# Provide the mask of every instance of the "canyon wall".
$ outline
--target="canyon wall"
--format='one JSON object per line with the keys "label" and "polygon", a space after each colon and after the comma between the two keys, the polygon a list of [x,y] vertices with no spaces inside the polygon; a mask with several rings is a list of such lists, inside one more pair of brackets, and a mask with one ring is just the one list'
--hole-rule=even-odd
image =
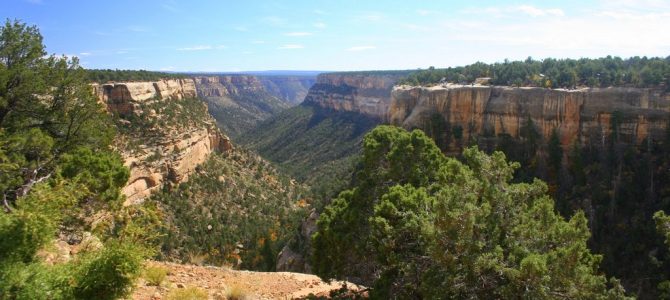
{"label": "canyon wall", "polygon": [[[109,111],[120,115],[115,121],[120,130],[115,141],[116,146],[130,170],[130,177],[122,191],[126,198],[126,205],[139,203],[153,192],[160,189],[167,184],[177,184],[188,179],[198,165],[204,162],[212,152],[229,151],[232,147],[228,138],[220,132],[205,108],[198,110],[200,122],[188,122],[184,125],[162,114],[162,108],[169,106],[173,118],[182,118],[191,113],[190,107],[205,106],[197,100],[194,79],[177,79],[151,82],[136,82],[100,84],[93,85],[95,93],[100,101],[106,104]],[[184,101],[198,101],[189,105]],[[145,123],[132,124],[141,121]],[[127,118],[123,116],[136,116]]]}
{"label": "canyon wall", "polygon": [[[664,139],[670,116],[670,94],[660,89],[627,88],[623,87],[601,88],[587,88],[571,90],[524,87],[520,88],[482,85],[466,85],[444,84],[427,87],[421,86],[394,86],[400,75],[378,74],[332,73],[320,75],[306,97],[305,102],[340,111],[352,111],[377,118],[384,122],[408,128],[424,128],[431,118],[438,114],[452,129],[459,126],[462,130],[462,138],[466,143],[473,136],[496,137],[505,133],[514,138],[519,138],[521,127],[530,119],[539,133],[547,140],[556,128],[562,145],[566,146],[576,142],[604,142],[614,131],[621,141],[638,145],[648,137],[658,140]],[[612,127],[613,123],[617,126],[616,131]]]}
{"label": "canyon wall", "polygon": [[351,111],[361,113],[373,117],[384,117],[388,111],[391,100],[391,92],[394,85],[403,75],[398,74],[378,75],[339,73],[328,73],[319,75],[316,82],[309,91],[304,101],[306,103],[313,104],[339,111]]}
{"label": "canyon wall", "polygon": [[100,102],[106,104],[109,110],[123,114],[134,112],[138,107],[140,103],[149,102],[155,100],[195,98],[196,94],[195,84],[193,79],[170,79],[151,82],[124,82],[100,84],[92,84],[93,89]]}
{"label": "canyon wall", "polygon": [[408,128],[421,127],[433,114],[439,114],[452,127],[461,126],[464,140],[474,135],[497,136],[501,134],[507,134],[514,138],[519,137],[521,128],[530,118],[538,131],[545,139],[549,138],[555,128],[562,145],[566,146],[576,142],[602,142],[613,133],[613,125],[618,126],[616,132],[620,140],[633,144],[639,144],[648,137],[658,140],[664,139],[670,115],[670,94],[657,89],[623,88],[588,88],[571,90],[536,88],[520,88],[492,86],[446,84],[430,87],[397,86],[393,89],[390,107],[386,116],[388,122]]}
{"label": "canyon wall", "polygon": [[292,105],[297,105],[303,101],[312,85],[316,82],[316,76],[260,76],[259,79],[267,91],[271,94],[277,97],[283,101]]}
{"label": "canyon wall", "polygon": [[260,80],[256,76],[238,75],[221,75],[217,76],[200,76],[194,77],[198,97],[223,97],[235,95],[238,95],[245,91],[250,92],[259,92],[264,91],[264,87]]}

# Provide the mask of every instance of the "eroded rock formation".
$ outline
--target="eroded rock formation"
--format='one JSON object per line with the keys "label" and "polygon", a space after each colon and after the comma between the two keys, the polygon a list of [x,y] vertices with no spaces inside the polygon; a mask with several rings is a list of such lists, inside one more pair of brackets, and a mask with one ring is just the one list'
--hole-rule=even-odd
{"label": "eroded rock formation", "polygon": [[[127,184],[122,191],[126,198],[126,205],[138,203],[166,184],[175,184],[185,181],[198,165],[204,162],[211,153],[216,151],[222,152],[233,148],[228,138],[220,132],[205,109],[200,111],[206,116],[199,116],[200,122],[187,122],[186,125],[175,122],[154,109],[172,104],[171,114],[186,114],[190,106],[182,101],[197,101],[194,81],[190,79],[176,79],[151,82],[135,82],[94,85],[94,90],[100,101],[106,104],[109,111],[123,115],[133,114],[145,119],[152,120],[147,124],[162,124],[144,128],[124,119],[119,119],[118,123],[129,128],[117,136],[115,143],[130,170],[130,177]],[[144,112],[149,104],[153,105],[148,114]],[[194,105],[205,105],[198,103]]]}
{"label": "eroded rock formation", "polygon": [[171,79],[152,82],[126,82],[99,84],[92,84],[94,92],[100,101],[106,104],[110,111],[122,114],[132,113],[136,111],[140,103],[156,100],[177,99],[194,98],[196,94],[195,84],[193,79]]}
{"label": "eroded rock formation", "polygon": [[313,85],[305,99],[305,103],[313,103],[323,107],[341,111],[351,111],[360,113],[374,117],[384,117],[389,109],[391,101],[391,92],[396,81],[403,77],[400,75],[382,75],[378,76],[361,74],[333,73],[318,75],[317,82]]}
{"label": "eroded rock formation", "polygon": [[460,126],[466,141],[473,135],[497,136],[501,134],[508,134],[514,138],[519,138],[521,127],[530,119],[538,131],[546,140],[556,128],[562,145],[566,146],[576,142],[601,142],[613,133],[613,126],[617,126],[616,133],[620,140],[638,145],[648,137],[659,140],[664,138],[670,115],[670,94],[654,89],[624,88],[588,88],[573,90],[466,85],[448,85],[422,87],[399,86],[394,88],[390,107],[386,118],[392,124],[401,125],[406,128],[421,127],[434,114],[439,114],[451,127]]}

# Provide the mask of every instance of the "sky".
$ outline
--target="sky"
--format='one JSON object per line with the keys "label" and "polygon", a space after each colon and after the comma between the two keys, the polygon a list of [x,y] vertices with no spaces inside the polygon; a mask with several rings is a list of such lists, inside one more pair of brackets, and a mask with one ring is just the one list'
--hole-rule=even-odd
{"label": "sky", "polygon": [[40,27],[48,53],[78,57],[85,68],[138,69],[191,72],[227,72],[277,70],[310,70],[329,71],[410,69],[467,65],[479,61],[488,63],[528,58],[572,58],[614,56],[670,56],[670,0],[546,1],[409,1],[321,0],[299,1],[149,0],[82,1],[68,0],[1,0],[0,17],[19,20]]}

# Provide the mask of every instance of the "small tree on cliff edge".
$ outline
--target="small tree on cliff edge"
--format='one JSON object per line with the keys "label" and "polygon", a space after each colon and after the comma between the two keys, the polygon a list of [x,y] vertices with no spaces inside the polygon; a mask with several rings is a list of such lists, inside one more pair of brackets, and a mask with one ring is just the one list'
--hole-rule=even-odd
{"label": "small tree on cliff edge", "polygon": [[590,253],[586,243],[590,235],[584,214],[580,212],[568,220],[555,213],[553,200],[546,195],[547,187],[543,182],[512,184],[510,180],[518,164],[506,162],[504,154],[499,151],[490,156],[474,148],[464,150],[464,163],[445,157],[430,139],[420,131],[409,132],[392,126],[379,126],[365,136],[362,163],[353,188],[344,191],[325,209],[318,222],[318,230],[314,237],[314,271],[323,278],[348,278],[373,287],[371,297],[380,299],[395,298],[441,299],[456,298],[491,299],[529,298],[536,299],[625,299],[623,289],[616,279],[608,280],[597,271],[601,256]]}

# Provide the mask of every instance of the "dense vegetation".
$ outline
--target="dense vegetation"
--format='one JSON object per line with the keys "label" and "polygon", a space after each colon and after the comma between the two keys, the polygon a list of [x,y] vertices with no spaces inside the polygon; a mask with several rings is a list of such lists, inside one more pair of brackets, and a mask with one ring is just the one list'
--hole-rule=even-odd
{"label": "dense vegetation", "polygon": [[558,59],[548,58],[541,60],[535,60],[530,57],[524,61],[510,61],[506,60],[502,63],[487,64],[480,62],[462,67],[452,67],[444,69],[431,68],[414,72],[398,83],[402,84],[421,85],[434,84],[445,81],[449,82],[470,84],[480,77],[491,77],[490,83],[496,85],[521,86],[530,86],[554,88],[574,88],[579,86],[596,87],[624,86],[639,87],[653,87],[664,86],[670,89],[670,56],[663,58],[632,57],[626,59],[608,56],[604,58],[592,59],[585,58],[579,59]]}
{"label": "dense vegetation", "polygon": [[208,107],[210,113],[217,122],[218,126],[235,142],[243,134],[255,127],[261,121],[288,108],[289,104],[262,90],[250,89],[249,90],[241,88],[235,93],[218,97],[203,97]]}
{"label": "dense vegetation", "polygon": [[324,211],[318,222],[318,232],[313,236],[315,273],[325,278],[355,278],[372,286],[372,298],[442,299],[452,298],[505,299],[516,298],[553,299],[624,299],[623,289],[615,279],[608,280],[597,270],[602,257],[591,253],[586,245],[590,234],[585,215],[579,212],[567,220],[555,213],[553,200],[547,195],[547,185],[539,180],[528,183],[510,183],[518,163],[508,163],[503,153],[497,152],[490,156],[471,147],[463,152],[464,162],[445,157],[432,140],[420,131],[408,132],[397,127],[379,126],[365,136],[361,163],[351,188],[342,192]]}
{"label": "dense vegetation", "polygon": [[185,78],[189,76],[185,74],[170,73],[142,70],[97,69],[86,69],[86,75],[87,79],[92,82],[102,83],[113,82],[136,81],[155,81],[163,79],[170,79]]}
{"label": "dense vegetation", "polygon": [[271,167],[269,163],[247,150],[236,149],[229,153],[211,155],[208,161],[198,167],[195,175],[191,176],[188,182],[181,184],[173,190],[165,190],[152,198],[165,212],[168,222],[162,244],[163,258],[174,259],[190,263],[219,265],[224,264],[247,269],[269,271],[274,270],[277,254],[295,231],[297,225],[304,216],[309,202],[305,197],[304,188],[289,178],[281,175]]}
{"label": "dense vegetation", "polygon": [[661,238],[656,231],[652,215],[659,210],[670,211],[670,191],[667,186],[670,174],[670,130],[659,140],[648,138],[638,146],[633,141],[625,140],[618,133],[622,131],[620,114],[615,113],[611,121],[613,132],[604,136],[590,136],[587,143],[576,143],[568,147],[561,146],[556,130],[548,138],[544,138],[530,118],[523,122],[518,140],[506,134],[496,136],[484,134],[473,136],[466,140],[455,138],[449,128],[453,127],[439,115],[429,118],[422,127],[446,153],[456,153],[466,145],[476,145],[490,153],[496,150],[504,152],[510,160],[519,162],[521,167],[515,171],[514,182],[532,182],[535,177],[548,182],[550,194],[556,199],[557,210],[567,217],[578,211],[584,211],[588,218],[592,235],[588,245],[594,252],[604,254],[602,266],[606,273],[621,279],[624,286],[642,298],[658,298],[657,285],[670,277],[670,258]]}
{"label": "dense vegetation", "polygon": [[[128,171],[122,164],[121,157],[110,149],[110,143],[115,134],[108,115],[94,97],[84,70],[80,67],[76,58],[71,60],[63,57],[47,56],[38,29],[9,19],[0,29],[0,180],[4,209],[0,218],[0,299],[114,299],[124,296],[132,285],[133,279],[139,275],[142,259],[151,253],[156,241],[150,229],[154,227],[151,210],[140,206],[130,209],[121,207],[122,198],[118,189],[127,181]],[[59,236],[67,242],[78,243],[81,251],[68,261],[45,260],[53,250],[54,240]],[[91,223],[94,213],[99,222]]]}
{"label": "dense vegetation", "polygon": [[354,161],[354,156],[360,152],[360,143],[364,134],[376,125],[380,121],[350,112],[338,112],[326,109],[308,103],[304,103],[298,106],[288,109],[265,121],[242,137],[240,142],[257,151],[264,157],[278,164],[281,170],[310,186],[313,192],[318,195],[317,199],[327,199],[346,186],[350,179]]}

